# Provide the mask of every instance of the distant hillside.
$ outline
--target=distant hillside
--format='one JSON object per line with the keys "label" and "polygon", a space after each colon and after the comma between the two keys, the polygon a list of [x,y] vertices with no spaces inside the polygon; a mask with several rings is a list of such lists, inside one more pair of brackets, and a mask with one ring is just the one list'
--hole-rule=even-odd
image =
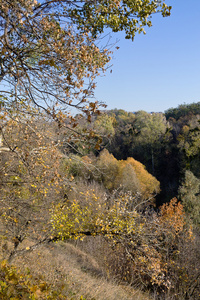
{"label": "distant hillside", "polygon": [[198,103],[186,104],[182,104],[180,105],[176,108],[171,108],[166,111],[165,112],[166,119],[173,118],[177,120],[181,117],[184,117],[189,114],[192,115],[196,115],[200,114],[200,102],[196,102]]}

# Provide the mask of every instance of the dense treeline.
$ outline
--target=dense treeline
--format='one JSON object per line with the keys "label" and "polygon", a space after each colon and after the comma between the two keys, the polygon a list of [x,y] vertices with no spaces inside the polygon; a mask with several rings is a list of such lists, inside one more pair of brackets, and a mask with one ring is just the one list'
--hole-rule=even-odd
{"label": "dense treeline", "polygon": [[134,113],[126,112],[122,110],[112,110],[105,113],[110,117],[110,127],[109,131],[113,133],[105,138],[102,145],[108,149],[117,159],[125,159],[128,157],[133,157],[144,164],[149,172],[155,176],[160,181],[161,187],[161,193],[157,196],[158,205],[170,200],[173,197],[178,195],[179,186],[184,178],[185,171],[190,170],[198,179],[200,176],[199,169],[199,144],[200,138],[199,134],[200,126],[199,122],[200,110],[200,103],[195,103],[188,105],[181,105],[177,108],[167,110],[165,113],[148,113],[143,111],[139,111]]}
{"label": "dense treeline", "polygon": [[171,108],[166,111],[165,110],[165,115],[168,121],[169,118],[173,118],[177,120],[182,117],[184,117],[188,115],[194,116],[195,115],[199,115],[200,113],[200,103],[198,102],[199,103],[185,104],[180,105],[176,108]]}

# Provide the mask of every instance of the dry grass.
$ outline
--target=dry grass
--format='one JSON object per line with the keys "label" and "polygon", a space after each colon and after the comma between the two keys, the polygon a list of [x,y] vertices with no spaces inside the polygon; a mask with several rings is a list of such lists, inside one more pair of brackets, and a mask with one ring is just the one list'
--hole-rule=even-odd
{"label": "dry grass", "polygon": [[151,298],[137,290],[134,290],[132,287],[128,286],[119,285],[105,278],[105,275],[102,269],[92,256],[82,251],[71,244],[61,242],[47,247],[43,246],[37,251],[27,254],[26,256],[15,259],[14,264],[23,269],[28,267],[35,275],[44,277],[46,281],[50,282],[58,288],[63,290],[63,292],[67,299],[75,300],[79,300],[81,296],[88,300],[148,300]]}

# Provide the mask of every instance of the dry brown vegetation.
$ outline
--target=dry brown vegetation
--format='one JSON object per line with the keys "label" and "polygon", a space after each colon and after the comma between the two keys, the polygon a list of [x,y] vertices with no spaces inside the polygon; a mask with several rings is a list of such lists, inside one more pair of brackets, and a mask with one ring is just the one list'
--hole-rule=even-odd
{"label": "dry brown vegetation", "polygon": [[[23,270],[27,268],[31,269],[32,274],[37,277],[43,277],[47,282],[52,284],[57,289],[62,289],[62,293],[66,298],[62,299],[71,299],[75,300],[83,299],[92,300],[114,300],[118,299],[123,300],[150,300],[149,296],[144,294],[139,290],[134,289],[129,285],[120,285],[113,279],[109,279],[102,267],[91,255],[87,254],[74,245],[68,243],[60,242],[47,246],[43,246],[37,251],[28,254],[15,260],[15,265]],[[83,242],[78,241],[78,246]]]}

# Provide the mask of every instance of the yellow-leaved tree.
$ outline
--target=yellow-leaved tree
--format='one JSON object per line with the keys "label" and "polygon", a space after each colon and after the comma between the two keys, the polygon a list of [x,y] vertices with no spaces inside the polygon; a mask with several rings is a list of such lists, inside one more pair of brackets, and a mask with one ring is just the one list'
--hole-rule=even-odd
{"label": "yellow-leaved tree", "polygon": [[[49,123],[46,119],[38,116],[36,110],[32,110],[29,117],[17,111],[11,115],[6,112],[1,114],[1,130],[2,144],[0,150],[0,166],[1,186],[0,217],[1,221],[0,228],[0,234],[2,241],[2,247],[7,250],[3,252],[4,258],[11,260],[18,254],[31,250],[28,246],[33,245],[35,248],[49,237],[49,210],[54,202],[59,201],[63,180],[60,174],[60,168],[61,154],[56,145],[56,141],[57,137],[53,128],[53,124]],[[30,243],[26,244],[27,238]]]}
{"label": "yellow-leaved tree", "polygon": [[111,193],[115,190],[120,191],[129,192],[140,202],[150,202],[153,204],[155,196],[159,193],[160,189],[160,184],[157,179],[148,172],[143,164],[137,161],[133,158],[127,158],[127,160],[117,160],[113,155],[108,152],[108,150],[104,149],[97,158],[94,156],[85,156],[81,158],[78,156],[73,156],[73,163],[70,164],[69,170],[69,174],[71,174],[75,177],[80,178],[80,177],[86,180],[94,180],[104,185],[105,188]]}

